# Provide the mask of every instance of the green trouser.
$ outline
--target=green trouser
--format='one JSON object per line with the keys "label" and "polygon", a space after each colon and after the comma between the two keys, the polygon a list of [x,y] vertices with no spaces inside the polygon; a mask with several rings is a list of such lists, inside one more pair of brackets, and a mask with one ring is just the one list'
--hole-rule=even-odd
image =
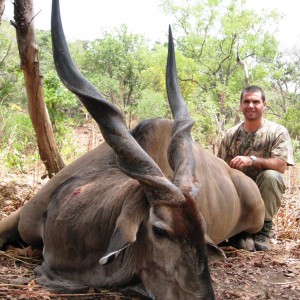
{"label": "green trouser", "polygon": [[272,221],[273,217],[278,211],[280,207],[282,198],[285,190],[285,186],[282,173],[274,170],[265,170],[258,175],[256,179],[256,183],[258,186],[262,197],[265,204],[265,223],[263,228],[261,232],[269,237],[269,232],[272,227]]}

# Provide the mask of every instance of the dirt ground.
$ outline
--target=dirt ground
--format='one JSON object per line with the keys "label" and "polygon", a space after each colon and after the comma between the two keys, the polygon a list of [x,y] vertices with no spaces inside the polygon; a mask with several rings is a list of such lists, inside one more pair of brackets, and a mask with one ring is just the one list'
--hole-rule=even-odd
{"label": "dirt ground", "polygon": [[[297,165],[286,173],[287,190],[283,200],[281,208],[275,220],[275,234],[272,240],[272,249],[267,252],[255,252],[251,253],[237,250],[231,247],[223,248],[227,257],[226,261],[210,261],[210,269],[217,300],[228,299],[243,299],[247,300],[262,299],[279,299],[300,300],[300,165]],[[44,289],[34,281],[34,269],[42,260],[41,253],[30,248],[25,248],[20,245],[11,246],[4,251],[0,251],[0,299],[54,299],[58,300],[73,299],[138,299],[107,291],[95,291],[91,288],[86,294],[54,294]],[[0,219],[6,216],[30,199],[47,181],[47,179],[42,180],[43,168],[39,163],[25,174],[12,174],[0,166]]]}

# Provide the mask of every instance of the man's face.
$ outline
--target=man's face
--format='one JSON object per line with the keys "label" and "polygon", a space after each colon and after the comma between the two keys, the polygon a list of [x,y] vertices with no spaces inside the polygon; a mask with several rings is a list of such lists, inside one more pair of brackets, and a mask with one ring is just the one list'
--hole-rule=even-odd
{"label": "man's face", "polygon": [[263,102],[260,92],[244,92],[243,95],[242,100],[240,104],[240,109],[241,109],[246,120],[250,121],[254,121],[262,118],[263,116],[263,112],[265,108],[267,102]]}

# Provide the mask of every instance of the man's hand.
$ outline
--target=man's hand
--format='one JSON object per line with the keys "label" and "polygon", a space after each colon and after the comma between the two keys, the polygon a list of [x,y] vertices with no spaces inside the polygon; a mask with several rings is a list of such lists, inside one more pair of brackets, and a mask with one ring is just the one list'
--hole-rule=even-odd
{"label": "man's hand", "polygon": [[253,161],[250,157],[246,156],[237,156],[230,161],[229,165],[230,167],[235,169],[242,170],[243,168],[253,166]]}
{"label": "man's hand", "polygon": [[[287,167],[287,163],[283,160],[275,157],[269,158],[261,158],[257,157],[256,159],[255,166],[256,169],[263,170],[270,169],[275,170],[279,172],[284,173]],[[248,156],[237,156],[230,161],[229,164],[230,167],[236,169],[241,170],[246,167],[250,167],[254,165],[254,161]]]}

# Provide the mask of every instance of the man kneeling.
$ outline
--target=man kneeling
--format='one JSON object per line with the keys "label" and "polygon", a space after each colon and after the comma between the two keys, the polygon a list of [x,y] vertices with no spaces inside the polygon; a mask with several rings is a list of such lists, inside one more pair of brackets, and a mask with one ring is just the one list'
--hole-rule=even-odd
{"label": "man kneeling", "polygon": [[285,127],[264,119],[263,115],[266,107],[266,102],[264,90],[257,86],[249,86],[242,91],[240,99],[240,107],[244,116],[244,121],[227,131],[223,139],[217,156],[222,159],[231,167],[239,170],[243,172],[254,180],[258,186],[265,205],[265,218],[264,225],[261,231],[254,235],[254,242],[256,250],[261,251],[266,251],[270,249],[270,232],[272,228],[272,220],[275,214],[278,212],[285,189],[283,174],[288,166],[294,165],[293,151],[289,134]]}

